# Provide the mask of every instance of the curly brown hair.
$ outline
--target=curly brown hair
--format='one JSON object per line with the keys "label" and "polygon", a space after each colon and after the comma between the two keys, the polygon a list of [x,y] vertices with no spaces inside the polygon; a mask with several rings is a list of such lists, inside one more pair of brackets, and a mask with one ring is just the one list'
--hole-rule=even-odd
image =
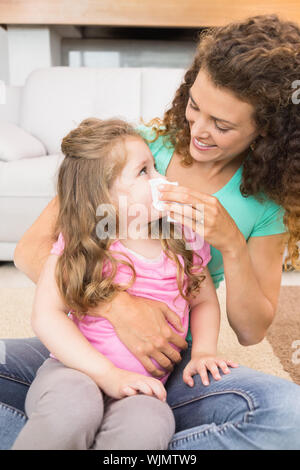
{"label": "curly brown hair", "polygon": [[[95,118],[87,118],[63,138],[61,148],[65,157],[59,169],[57,184],[59,211],[53,235],[55,241],[61,232],[65,242],[65,249],[57,261],[55,275],[58,288],[64,302],[77,318],[81,319],[91,307],[95,307],[101,302],[108,302],[120,291],[127,290],[134,282],[137,275],[130,259],[126,261],[115,256],[119,252],[108,250],[116,237],[110,233],[106,238],[100,237],[97,229],[99,222],[98,208],[100,204],[105,204],[118,229],[119,225],[119,212],[110,195],[111,186],[124,167],[127,161],[125,141],[128,137],[142,138],[139,132],[123,120],[117,119],[102,120]],[[182,239],[176,238],[174,224],[170,224],[169,238],[165,237],[163,224],[159,223],[153,226],[150,222],[149,227],[150,236],[156,231],[156,238],[160,238],[163,250],[174,262],[177,268],[177,281],[180,294],[187,299],[189,295],[196,295],[204,278],[200,271],[202,260],[199,255],[199,264],[193,266],[193,251],[186,248],[186,239],[183,233]],[[127,286],[114,283],[118,263],[128,266],[132,272],[132,277]],[[183,267],[177,255],[183,256]],[[184,272],[188,278],[184,283]]]}
{"label": "curly brown hair", "polygon": [[[253,118],[258,130],[266,132],[265,137],[257,137],[254,148],[249,149],[249,157],[244,161],[241,188],[241,193],[245,196],[264,194],[284,208],[284,222],[288,231],[288,259],[295,268],[300,269],[298,243],[300,239],[300,107],[292,98],[294,91],[293,86],[300,77],[300,27],[292,22],[280,20],[276,14],[255,16],[238,23],[231,23],[222,27],[210,28],[201,33],[194,61],[186,73],[169,110],[165,114],[162,122],[156,128],[156,135],[165,135],[174,147],[176,152],[182,155],[181,165],[190,166],[193,160],[189,153],[190,135],[190,128],[185,116],[185,112],[189,97],[189,90],[192,86],[200,69],[204,68],[215,85],[230,90],[236,97],[252,105],[255,111]],[[152,124],[159,122],[153,119]]]}

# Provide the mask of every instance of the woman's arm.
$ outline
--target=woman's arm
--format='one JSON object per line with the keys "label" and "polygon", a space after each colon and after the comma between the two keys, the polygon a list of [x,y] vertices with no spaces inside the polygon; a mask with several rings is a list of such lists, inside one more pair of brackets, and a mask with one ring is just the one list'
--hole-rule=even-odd
{"label": "woman's arm", "polygon": [[[179,316],[164,303],[130,295],[126,292],[120,292],[104,310],[103,306],[90,312],[108,319],[114,327],[119,338],[153,376],[160,377],[165,374],[153,364],[151,358],[155,359],[159,365],[168,371],[172,371],[174,363],[180,362],[181,356],[173,346],[174,345],[181,349],[185,349],[187,345],[184,339],[171,328],[167,320],[179,331],[183,331]],[[51,236],[59,211],[57,196],[48,205],[34,223],[27,231],[17,245],[14,256],[14,260],[16,267],[26,274],[33,282],[37,283],[44,264],[50,253],[54,241]]]}
{"label": "woman's arm", "polygon": [[34,223],[25,233],[17,245],[14,254],[14,262],[17,268],[24,273],[36,284],[43,266],[50,253],[54,240],[52,239],[52,235],[55,223],[57,219],[59,209],[57,195],[46,207]]}
{"label": "woman's arm", "polygon": [[227,297],[227,312],[229,322],[236,333],[240,343],[244,345],[250,345],[260,342],[265,336],[268,328],[271,324],[276,312],[277,305],[281,282],[285,234],[250,238],[247,244],[244,238],[237,241],[231,249],[223,251],[224,272],[225,276]]}
{"label": "woman's arm", "polygon": [[[258,237],[251,237],[247,244],[243,235],[230,215],[216,197],[203,193],[193,191],[188,188],[164,185],[165,189],[161,191],[163,200],[180,202],[187,205],[184,214],[184,223],[195,231],[199,231],[199,221],[204,214],[204,239],[222,253],[223,258],[227,297],[227,313],[229,322],[236,334],[239,341],[242,345],[252,345],[262,341],[274,317],[279,293],[281,277],[283,253],[283,246],[286,234]],[[166,209],[170,211],[170,215],[180,223],[183,223],[180,206],[169,203],[164,205]]]}

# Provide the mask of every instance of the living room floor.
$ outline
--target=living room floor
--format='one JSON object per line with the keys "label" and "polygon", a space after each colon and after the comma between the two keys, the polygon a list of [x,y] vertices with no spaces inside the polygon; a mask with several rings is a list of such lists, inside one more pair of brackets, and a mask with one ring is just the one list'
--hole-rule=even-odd
{"label": "living room floor", "polygon": [[[226,313],[226,287],[223,281],[217,292],[221,310],[221,324],[218,348],[220,356],[233,358],[238,363],[256,370],[290,380],[300,384],[300,364],[292,362],[295,353],[294,348],[294,341],[298,343],[300,336],[299,305],[300,283],[300,272],[284,272],[282,279],[282,287],[278,304],[278,309],[276,317],[266,337],[260,343],[246,347],[240,344],[228,321]],[[0,338],[24,338],[33,336],[30,319],[35,288],[35,284],[16,268],[12,262],[0,262],[0,294],[1,298],[0,311]]]}
{"label": "living room floor", "polygon": [[[17,288],[21,288],[30,286],[34,285],[32,281],[26,276],[16,268],[12,262],[0,262],[0,288],[4,287]],[[292,271],[290,272],[283,272],[282,279],[282,285],[291,286],[300,286],[300,272]]]}

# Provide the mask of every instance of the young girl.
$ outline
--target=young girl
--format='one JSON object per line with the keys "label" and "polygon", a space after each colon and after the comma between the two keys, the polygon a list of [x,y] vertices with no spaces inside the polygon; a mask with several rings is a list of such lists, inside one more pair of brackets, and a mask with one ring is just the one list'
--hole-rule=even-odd
{"label": "young girl", "polygon": [[[36,333],[51,352],[51,356],[40,368],[28,392],[25,407],[29,418],[12,449],[166,449],[175,429],[173,414],[166,401],[165,383],[170,372],[162,370],[160,380],[153,378],[118,338],[110,322],[102,317],[93,316],[93,308],[101,302],[104,310],[111,299],[121,291],[163,302],[179,315],[181,322],[182,350],[185,346],[190,311],[190,323],[193,340],[192,358],[184,370],[183,379],[187,385],[194,386],[192,376],[199,372],[204,383],[208,384],[207,369],[217,381],[220,377],[218,367],[225,373],[237,364],[216,357],[220,311],[215,289],[206,266],[210,259],[210,246],[204,242],[193,251],[185,230],[180,238],[174,224],[167,225],[170,233],[166,235],[165,213],[152,207],[150,180],[161,176],[155,169],[153,156],[137,130],[121,120],[102,120],[91,118],[85,120],[62,140],[62,150],[65,156],[59,171],[58,184],[59,213],[54,236],[56,242],[40,276],[33,305],[32,326]],[[143,220],[137,224],[134,209],[143,210]],[[89,365],[99,363],[98,375]],[[78,348],[74,351],[73,340],[76,336]],[[124,220],[129,231],[124,235]]]}

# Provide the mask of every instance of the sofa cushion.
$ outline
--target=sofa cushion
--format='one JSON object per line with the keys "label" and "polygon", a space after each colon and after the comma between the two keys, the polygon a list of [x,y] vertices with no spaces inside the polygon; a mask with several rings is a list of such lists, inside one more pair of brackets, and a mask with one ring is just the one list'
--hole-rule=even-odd
{"label": "sofa cushion", "polygon": [[20,120],[20,124],[24,129],[38,137],[44,144],[49,154],[60,152],[61,139],[73,128],[77,126],[83,119],[91,116],[100,118],[117,117],[124,118],[132,122],[138,121],[140,117],[140,88],[141,82],[139,69],[107,69],[87,68],[53,67],[49,68],[36,70],[29,75],[23,89]]}
{"label": "sofa cushion", "polygon": [[12,123],[1,121],[0,124],[0,160],[5,161],[10,161],[29,158],[38,157],[46,155],[46,151],[44,145],[35,137],[18,126]]}
{"label": "sofa cushion", "polygon": [[1,244],[6,243],[9,248],[7,252],[0,251],[0,260],[7,260],[12,259],[12,251],[15,243],[21,238],[23,234],[34,222],[49,202],[56,195],[56,183],[59,167],[63,157],[62,153],[38,158],[24,159],[18,161],[6,162],[0,162],[0,220],[6,222],[0,224],[0,238]]}
{"label": "sofa cushion", "polygon": [[63,158],[62,154],[50,155],[37,158],[24,159],[10,162],[0,162],[0,197],[5,198],[50,197],[54,197],[56,190],[56,180],[60,164]]}

